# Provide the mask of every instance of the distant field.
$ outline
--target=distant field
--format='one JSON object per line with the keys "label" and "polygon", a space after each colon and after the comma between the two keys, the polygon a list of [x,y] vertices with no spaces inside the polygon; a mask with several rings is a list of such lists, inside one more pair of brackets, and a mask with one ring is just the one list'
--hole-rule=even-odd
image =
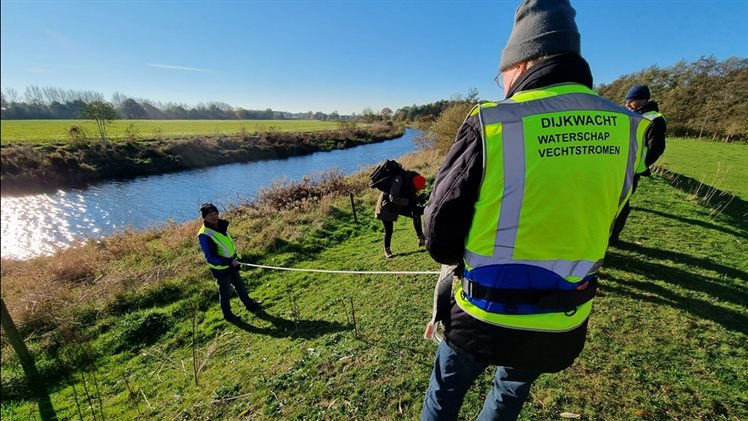
{"label": "distant field", "polygon": [[658,163],[671,171],[685,175],[703,183],[721,190],[733,193],[744,199],[748,199],[748,164],[748,145],[744,144],[727,143],[689,139],[668,139],[666,149]]}
{"label": "distant field", "polygon": [[[190,135],[236,134],[244,130],[248,133],[260,131],[315,131],[335,129],[339,127],[338,122],[331,122],[311,120],[115,120],[107,129],[108,134],[113,138],[124,138],[126,129],[132,124],[141,138],[170,137]],[[83,127],[91,137],[98,137],[98,132],[95,123],[91,120],[1,120],[1,141],[3,145],[8,144],[29,143],[40,144],[67,140],[67,129],[73,125],[78,125]]]}

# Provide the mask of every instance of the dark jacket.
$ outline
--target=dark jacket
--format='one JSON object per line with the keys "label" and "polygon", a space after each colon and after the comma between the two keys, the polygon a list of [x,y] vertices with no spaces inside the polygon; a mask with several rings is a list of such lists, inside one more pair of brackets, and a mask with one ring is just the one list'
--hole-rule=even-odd
{"label": "dark jacket", "polygon": [[[662,117],[658,117],[653,120],[645,134],[645,139],[648,149],[645,159],[645,165],[648,167],[652,165],[664,152],[666,146],[665,141],[665,134],[667,124],[665,118]],[[635,111],[641,114],[652,111],[655,111],[659,112],[658,104],[654,101],[650,101]],[[642,174],[646,176],[650,175],[649,171]]]}
{"label": "dark jacket", "polygon": [[385,221],[396,221],[401,214],[412,218],[413,210],[417,203],[417,192],[413,185],[412,180],[413,176],[418,173],[409,171],[402,175],[398,175],[394,177],[388,193],[382,192],[379,196],[376,206],[375,213],[376,218]]}
{"label": "dark jacket", "polygon": [[[471,224],[483,174],[483,158],[481,134],[481,126],[477,116],[471,116],[461,125],[454,143],[437,175],[434,188],[425,215],[425,227],[428,251],[437,262],[445,264],[462,264],[465,241]],[[551,372],[559,371],[571,365],[583,348],[586,334],[587,322],[572,331],[561,333],[533,332],[504,328],[482,322],[462,311],[453,299],[450,318],[445,325],[447,342],[459,352],[476,360],[488,363]],[[592,78],[587,61],[575,55],[564,55],[550,58],[536,64],[518,79],[506,97],[510,97],[517,92],[567,82],[579,83],[592,88]]]}
{"label": "dark jacket", "polygon": [[[216,277],[229,272],[238,270],[238,267],[232,266],[232,263],[235,258],[227,258],[218,255],[218,246],[211,238],[204,234],[199,234],[198,239],[199,241],[207,262],[214,265],[228,265],[229,268],[221,270],[211,269],[213,276]],[[219,219],[216,227],[210,227],[204,220],[204,225],[208,228],[212,229],[224,235],[227,235],[229,222],[223,219]]]}

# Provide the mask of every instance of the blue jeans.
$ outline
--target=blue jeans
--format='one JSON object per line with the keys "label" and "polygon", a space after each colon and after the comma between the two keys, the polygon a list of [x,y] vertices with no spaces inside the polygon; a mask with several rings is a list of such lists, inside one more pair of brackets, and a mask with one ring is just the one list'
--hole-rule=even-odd
{"label": "blue jeans", "polygon": [[251,307],[252,301],[248,296],[247,290],[238,270],[228,270],[218,275],[214,274],[219,287],[219,301],[224,318],[233,316],[230,304],[230,298],[232,294],[232,285],[242,303],[247,307]]}
{"label": "blue jeans", "polygon": [[[473,361],[457,353],[443,340],[439,346],[429,386],[425,396],[423,410],[421,416],[421,421],[440,420],[456,420],[465,395],[476,378],[487,368],[489,364]],[[540,372],[497,366],[492,389],[485,401],[477,420],[516,420],[524,402],[528,397],[531,385],[540,374]]]}

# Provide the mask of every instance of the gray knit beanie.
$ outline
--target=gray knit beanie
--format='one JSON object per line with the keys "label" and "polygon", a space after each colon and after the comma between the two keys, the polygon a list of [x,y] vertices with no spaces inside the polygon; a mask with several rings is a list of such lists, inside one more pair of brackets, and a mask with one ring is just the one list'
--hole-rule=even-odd
{"label": "gray knit beanie", "polygon": [[516,10],[514,26],[506,46],[501,55],[500,64],[500,70],[503,71],[519,63],[543,56],[565,53],[574,53],[581,56],[580,37],[575,20],[576,13],[568,0],[523,0]]}

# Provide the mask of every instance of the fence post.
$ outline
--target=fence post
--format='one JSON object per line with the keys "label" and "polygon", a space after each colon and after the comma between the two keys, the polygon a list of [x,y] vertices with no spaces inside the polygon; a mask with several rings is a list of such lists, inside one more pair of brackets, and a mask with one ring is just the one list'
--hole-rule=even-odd
{"label": "fence post", "polygon": [[353,215],[354,221],[357,225],[358,223],[355,205],[354,200],[353,193],[349,193],[350,201]]}
{"label": "fence post", "polygon": [[14,349],[19,359],[30,387],[37,396],[39,409],[42,420],[57,420],[57,416],[51,401],[45,384],[39,374],[33,358],[20,335],[6,307],[4,300],[0,298],[1,305],[0,322],[7,339]]}

